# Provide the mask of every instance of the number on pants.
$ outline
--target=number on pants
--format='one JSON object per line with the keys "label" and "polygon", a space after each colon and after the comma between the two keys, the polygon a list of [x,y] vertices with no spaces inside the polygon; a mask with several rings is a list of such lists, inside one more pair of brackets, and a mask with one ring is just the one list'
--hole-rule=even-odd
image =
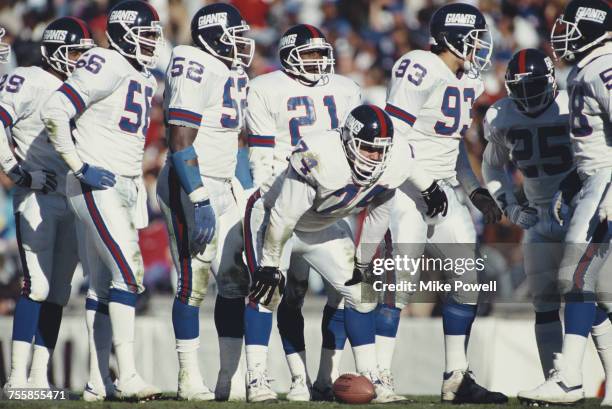
{"label": "number on pants", "polygon": [[145,87],[144,96],[144,119],[143,116],[143,108],[142,104],[136,101],[136,94],[142,94],[142,87],[140,83],[134,80],[131,80],[128,86],[128,92],[126,96],[125,107],[125,111],[133,114],[136,119],[134,123],[128,116],[122,116],[119,123],[120,129],[129,133],[136,134],[142,125],[142,133],[145,138],[148,130],[150,116],[151,102],[153,95],[153,89],[150,87]]}
{"label": "number on pants", "polygon": [[[536,129],[535,139],[531,130],[527,129],[513,129],[508,132],[508,136],[512,145],[512,158],[525,177],[532,178],[543,176],[552,176],[569,171],[573,165],[571,149],[568,141],[561,143],[554,143],[554,138],[561,138],[567,135],[567,128],[564,126],[549,126]],[[535,157],[536,145],[539,152],[539,159]],[[554,161],[543,161],[540,159],[550,159]],[[530,161],[534,163],[525,163]]]}

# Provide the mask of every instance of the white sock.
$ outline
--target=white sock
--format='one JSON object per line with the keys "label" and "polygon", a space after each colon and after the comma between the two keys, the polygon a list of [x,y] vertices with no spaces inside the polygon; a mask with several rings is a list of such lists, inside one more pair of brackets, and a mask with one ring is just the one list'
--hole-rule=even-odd
{"label": "white sock", "polygon": [[27,368],[31,348],[31,344],[24,341],[13,340],[12,342],[11,359],[11,372],[9,378],[12,384],[17,385],[25,385],[27,381]]}
{"label": "white sock", "polygon": [[376,335],[376,351],[378,366],[381,371],[390,370],[393,357],[396,340],[396,337],[389,337],[378,335]]}
{"label": "white sock", "polygon": [[321,348],[320,364],[317,376],[317,382],[318,384],[331,386],[335,380],[339,377],[339,368],[343,350]]}
{"label": "white sock", "polygon": [[582,384],[582,371],[583,359],[586,346],[587,338],[576,334],[565,334],[563,344],[562,351],[564,366],[563,373],[571,384],[571,386]]}
{"label": "white sock", "polygon": [[268,347],[263,345],[246,345],[246,353],[247,367],[249,371],[253,371],[262,372],[267,370],[267,359]]}
{"label": "white sock", "polygon": [[53,350],[46,347],[35,344],[32,358],[32,362],[30,372],[29,382],[37,387],[49,388],[49,384],[47,375],[49,359],[53,352]]}
{"label": "white sock", "polygon": [[607,396],[612,396],[612,324],[608,318],[599,325],[592,328],[591,334],[603,367],[605,375],[605,390]]}
{"label": "white sock", "polygon": [[445,372],[449,373],[456,370],[460,370],[464,371],[468,368],[468,364],[466,354],[466,335],[448,335],[444,334],[445,354]]}
{"label": "white sock", "polygon": [[357,372],[361,373],[368,372],[378,373],[376,355],[376,348],[375,344],[366,344],[355,347],[352,347],[353,353],[354,355]]}
{"label": "white sock", "polygon": [[201,379],[199,368],[198,353],[200,343],[198,338],[186,340],[176,339],[176,348],[178,355],[179,367],[179,371],[182,372],[188,373],[190,380]]}
{"label": "white sock", "polygon": [[294,376],[301,376],[305,378],[303,379],[308,379],[306,367],[306,355],[305,351],[300,351],[302,352],[298,352],[286,355],[286,358],[289,368],[292,378]]}
{"label": "white sock", "polygon": [[135,316],[135,308],[127,305],[116,302],[109,302],[109,308],[113,337],[113,341],[119,369],[119,380],[127,380],[136,374],[134,352],[134,338]]}
{"label": "white sock", "polygon": [[112,333],[109,315],[89,309],[86,312],[86,324],[88,333],[89,349],[89,366],[90,372],[89,379],[89,383],[98,388],[104,387],[104,379],[110,379],[109,363],[112,344]]}
{"label": "white sock", "polygon": [[553,367],[553,354],[561,351],[563,340],[563,329],[560,320],[540,324],[535,324],[535,334],[538,351],[544,378],[547,378],[550,371]]}

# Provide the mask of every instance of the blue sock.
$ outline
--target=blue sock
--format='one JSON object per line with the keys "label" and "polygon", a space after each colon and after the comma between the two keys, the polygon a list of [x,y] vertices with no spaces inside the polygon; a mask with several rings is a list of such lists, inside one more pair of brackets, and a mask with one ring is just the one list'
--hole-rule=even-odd
{"label": "blue sock", "polygon": [[122,304],[133,307],[135,307],[138,298],[138,294],[129,291],[121,290],[112,287],[109,291],[109,303],[114,302]]}
{"label": "blue sock", "polygon": [[345,327],[345,314],[344,309],[336,309],[328,305],[326,305],[323,311],[323,317],[321,325],[322,337],[322,344],[323,348],[328,349],[342,350],[344,349],[347,337]]}
{"label": "blue sock", "polygon": [[593,324],[593,326],[597,326],[604,322],[608,318],[606,310],[600,307],[596,307],[596,311],[595,318]]}
{"label": "blue sock", "polygon": [[245,302],[244,298],[237,298],[233,299],[221,297],[220,295],[217,295],[215,306],[214,315],[215,324],[217,331],[219,337],[243,338],[244,334],[244,318]]}
{"label": "blue sock", "polygon": [[13,322],[13,335],[12,339],[15,341],[23,341],[29,343],[31,343],[37,329],[41,307],[41,302],[34,301],[27,297],[28,296],[21,295],[18,300],[15,310]]}
{"label": "blue sock", "polygon": [[363,345],[371,344],[375,344],[376,320],[376,311],[374,310],[367,313],[362,313],[352,308],[348,307],[344,309],[345,315],[345,327],[348,338],[353,348]]}
{"label": "blue sock", "polygon": [[199,335],[199,307],[191,306],[184,303],[175,298],[174,300],[172,312],[172,319],[175,336],[175,339],[179,340],[188,340],[197,338]]}
{"label": "blue sock", "polygon": [[55,349],[61,322],[63,309],[63,306],[45,301],[42,304],[39,317],[38,325],[35,337],[35,344],[50,349]]}
{"label": "blue sock", "polygon": [[245,345],[262,345],[267,346],[269,343],[273,320],[272,313],[259,311],[258,305],[254,305],[250,303],[245,308],[244,322],[245,336]]}
{"label": "blue sock", "polygon": [[443,324],[443,330],[445,335],[464,335],[469,336],[473,322],[475,318],[477,309],[476,305],[472,305],[451,303],[445,303],[442,310]]}
{"label": "blue sock", "polygon": [[596,314],[596,306],[594,303],[576,302],[567,302],[565,309],[564,325],[566,334],[572,334],[587,337],[594,323]]}
{"label": "blue sock", "polygon": [[291,307],[283,298],[280,303],[277,312],[277,325],[285,353],[287,355],[301,352],[305,350],[304,329],[304,318],[300,307]]}
{"label": "blue sock", "polygon": [[401,310],[399,308],[393,307],[383,304],[378,304],[376,311],[376,335],[384,336],[386,337],[395,338],[399,327]]}

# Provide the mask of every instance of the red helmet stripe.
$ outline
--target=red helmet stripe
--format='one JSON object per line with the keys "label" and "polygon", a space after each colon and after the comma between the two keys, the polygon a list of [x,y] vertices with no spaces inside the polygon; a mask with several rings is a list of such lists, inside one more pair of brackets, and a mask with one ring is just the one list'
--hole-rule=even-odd
{"label": "red helmet stripe", "polygon": [[68,18],[74,20],[80,27],[82,31],[84,39],[85,38],[91,38],[91,34],[89,30],[85,24],[81,19],[72,16],[68,16]]}
{"label": "red helmet stripe", "polygon": [[153,14],[155,18],[154,22],[155,21],[160,21],[159,15],[158,14],[156,10],[149,2],[145,1],[143,1],[149,8]]}
{"label": "red helmet stripe", "polygon": [[304,24],[305,27],[310,31],[313,38],[320,38],[320,36],[318,30],[312,26],[307,24]]}
{"label": "red helmet stripe", "polygon": [[385,119],[385,115],[383,111],[378,107],[374,105],[369,105],[374,111],[381,126],[380,135],[382,137],[387,137],[387,131],[388,133],[387,125]]}
{"label": "red helmet stripe", "polygon": [[521,73],[525,73],[526,71],[526,56],[527,50],[525,49],[519,52],[518,60],[519,68],[519,72]]}

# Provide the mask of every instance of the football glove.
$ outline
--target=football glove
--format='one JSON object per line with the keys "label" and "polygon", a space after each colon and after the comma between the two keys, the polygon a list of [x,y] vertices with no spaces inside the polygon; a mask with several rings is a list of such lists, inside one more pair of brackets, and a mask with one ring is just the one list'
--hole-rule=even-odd
{"label": "football glove", "polygon": [[343,285],[350,286],[355,285],[363,282],[367,283],[372,284],[374,283],[375,279],[368,264],[356,262],[354,267],[353,272],[352,278],[346,281]]}
{"label": "football glove", "polygon": [[496,223],[500,221],[502,216],[502,212],[488,190],[481,187],[476,189],[471,193],[469,197],[471,201],[474,205],[483,215],[485,224],[489,224]]}
{"label": "football glove", "polygon": [[448,203],[447,197],[444,192],[435,181],[434,181],[430,187],[420,193],[427,206],[427,210],[426,214],[430,217],[434,217],[441,213],[445,217],[447,213]]}
{"label": "football glove", "polygon": [[91,166],[86,163],[81,167],[82,168],[73,174],[82,182],[96,189],[103,190],[114,186],[116,182],[115,175],[111,172],[107,170],[100,167],[95,166]]}
{"label": "football glove", "polygon": [[199,254],[203,253],[206,246],[214,238],[216,220],[214,211],[209,200],[205,200],[205,201],[194,203],[194,223],[195,227],[192,238],[191,249],[192,254]]}
{"label": "football glove", "polygon": [[517,225],[523,229],[527,230],[537,224],[539,220],[537,213],[537,209],[527,206],[523,206],[516,204],[508,205],[504,211],[506,216],[513,224]]}
{"label": "football glove", "polygon": [[270,304],[277,289],[280,296],[283,294],[285,286],[285,277],[279,269],[275,267],[267,267],[258,267],[253,274],[253,279],[249,294],[250,300],[265,306]]}
{"label": "football glove", "polygon": [[57,187],[57,182],[56,175],[54,172],[46,170],[34,171],[27,171],[21,167],[21,165],[17,164],[9,171],[8,175],[14,184],[21,187],[39,190],[43,193],[53,192]]}

